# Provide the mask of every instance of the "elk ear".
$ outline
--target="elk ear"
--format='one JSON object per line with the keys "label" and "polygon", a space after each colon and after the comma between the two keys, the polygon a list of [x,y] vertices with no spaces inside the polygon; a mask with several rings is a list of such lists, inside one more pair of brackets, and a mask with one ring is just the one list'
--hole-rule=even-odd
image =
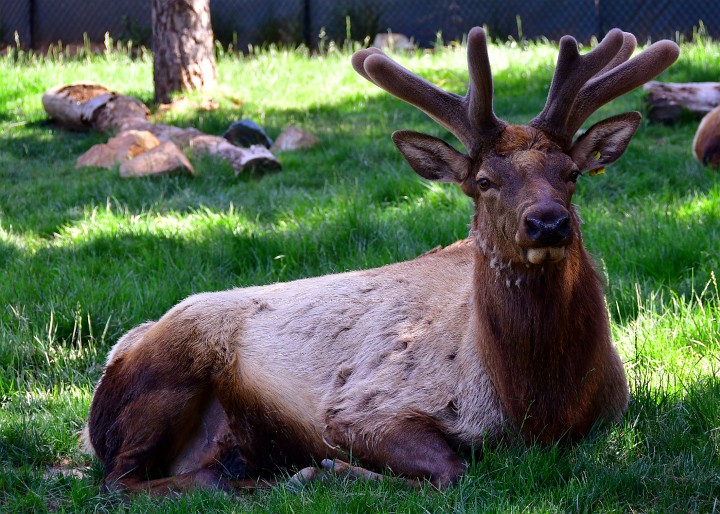
{"label": "elk ear", "polygon": [[393,141],[411,167],[422,177],[432,181],[438,181],[462,183],[468,175],[471,161],[468,156],[458,151],[442,140],[428,135],[411,131],[397,131],[392,134]]}
{"label": "elk ear", "polygon": [[574,142],[569,152],[570,156],[581,171],[588,170],[594,171],[599,170],[616,161],[625,151],[640,124],[641,116],[639,112],[629,112],[606,119],[595,124],[591,127]]}

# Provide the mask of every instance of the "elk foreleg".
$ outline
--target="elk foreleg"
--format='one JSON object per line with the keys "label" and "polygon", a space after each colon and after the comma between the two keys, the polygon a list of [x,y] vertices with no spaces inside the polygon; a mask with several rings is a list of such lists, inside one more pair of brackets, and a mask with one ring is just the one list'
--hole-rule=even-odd
{"label": "elk foreleg", "polygon": [[[466,464],[451,447],[435,421],[427,417],[413,415],[389,421],[390,427],[379,436],[362,437],[349,437],[351,433],[346,425],[336,424],[328,426],[328,435],[331,440],[350,447],[354,456],[358,457],[360,461],[378,469],[389,469],[392,473],[416,480],[429,480],[431,484],[439,488],[444,488],[456,482],[466,470]],[[330,461],[336,471],[348,472],[354,476],[371,479],[377,479],[379,475],[371,471],[347,465],[341,461]]]}
{"label": "elk foreleg", "polygon": [[354,479],[377,481],[388,480],[398,482],[416,489],[422,485],[420,481],[412,479],[406,479],[399,477],[390,477],[358,466],[354,466],[339,459],[325,459],[321,462],[320,467],[310,467],[304,468],[293,475],[287,483],[292,487],[303,487],[307,484],[333,476],[346,477]]}

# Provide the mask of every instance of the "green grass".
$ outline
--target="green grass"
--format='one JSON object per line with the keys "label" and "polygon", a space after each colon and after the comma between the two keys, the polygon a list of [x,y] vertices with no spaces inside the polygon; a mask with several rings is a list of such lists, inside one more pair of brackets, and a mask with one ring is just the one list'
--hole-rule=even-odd
{"label": "green grass", "polygon": [[[442,493],[427,489],[416,492],[392,485],[330,480],[297,493],[283,487],[227,498],[219,494],[197,493],[159,500],[140,497],[129,503],[100,491],[101,467],[79,451],[77,440],[107,351],[122,333],[142,321],[155,318],[190,293],[373,267],[406,259],[465,236],[472,206],[455,187],[424,183],[409,169],[388,138],[393,130],[409,128],[452,140],[451,136],[418,111],[371,86],[351,70],[348,53],[337,51],[318,57],[271,48],[249,57],[220,56],[218,111],[187,109],[163,114],[159,120],[220,135],[233,120],[251,117],[275,137],[290,122],[319,135],[322,144],[309,151],[281,154],[284,171],[259,177],[235,177],[231,167],[211,159],[194,160],[197,176],[123,180],[115,171],[73,168],[78,156],[105,137],[64,131],[48,122],[40,101],[43,92],[56,84],[87,80],[148,101],[152,98],[152,63],[147,54],[133,59],[121,51],[70,59],[59,53],[50,59],[24,54],[0,59],[0,431],[0,512],[56,511],[202,512],[207,511],[311,512],[628,511],[719,511],[720,507],[720,300],[717,282],[720,269],[720,176],[692,160],[690,144],[697,123],[689,119],[674,128],[643,124],[625,156],[603,176],[580,178],[576,200],[584,222],[585,240],[607,280],[607,297],[614,337],[626,364],[634,398],[622,425],[599,429],[576,447],[505,446],[476,452],[469,475],[456,487]],[[533,43],[522,46],[496,45],[491,48],[498,115],[512,122],[525,123],[543,107],[557,48]],[[397,57],[403,64],[448,89],[463,93],[467,78],[464,48]],[[670,81],[716,80],[720,73],[720,44],[701,40],[683,45],[681,59],[662,79]],[[592,120],[643,106],[641,92],[634,92],[602,109]],[[63,476],[51,470],[88,467],[83,476]]]}

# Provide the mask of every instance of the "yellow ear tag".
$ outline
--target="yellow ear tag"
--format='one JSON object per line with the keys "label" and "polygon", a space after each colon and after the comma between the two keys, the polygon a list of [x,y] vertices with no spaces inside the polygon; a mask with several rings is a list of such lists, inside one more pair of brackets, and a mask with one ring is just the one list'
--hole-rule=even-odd
{"label": "yellow ear tag", "polygon": [[[605,167],[599,167],[601,168],[593,169],[589,170],[589,175],[592,176],[600,175],[605,173]],[[601,157],[601,153],[599,151],[595,151],[593,154],[597,161],[599,161]]]}

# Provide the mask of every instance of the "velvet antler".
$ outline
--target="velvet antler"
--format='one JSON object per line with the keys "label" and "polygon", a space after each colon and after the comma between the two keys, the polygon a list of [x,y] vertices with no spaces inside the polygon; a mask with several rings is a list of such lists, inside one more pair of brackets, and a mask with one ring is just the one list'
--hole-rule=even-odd
{"label": "velvet antler", "polygon": [[[613,28],[593,50],[584,55],[579,54],[576,39],[565,35],[560,41],[557,65],[544,110],[528,124],[542,130],[554,139],[566,150],[570,148],[573,136],[583,123],[601,106],[643,84],[661,73],[677,59],[680,50],[676,44],[667,40],[657,42],[630,60],[636,45],[635,36]],[[477,26],[468,33],[468,55],[469,83],[466,96],[461,96],[441,89],[399,65],[375,48],[363,49],[352,56],[352,64],[356,71],[370,81],[397,97],[417,107],[454,134],[473,157],[483,152],[507,124],[496,117],[493,111],[493,87],[485,31]]]}
{"label": "velvet antler", "polygon": [[643,84],[660,74],[677,59],[680,50],[676,44],[667,40],[657,42],[632,59],[628,60],[636,46],[635,36],[613,28],[592,51],[584,55],[579,54],[576,40],[568,35],[560,39],[558,61],[544,110],[528,124],[540,129],[551,135],[566,149],[571,145],[574,134],[590,116],[603,105]]}
{"label": "velvet antler", "polygon": [[374,47],[355,53],[352,58],[352,64],[356,71],[367,79],[393,95],[417,107],[455,135],[464,145],[471,155],[475,155],[502,130],[505,124],[495,116],[492,105],[493,89],[485,32],[482,28],[474,27],[468,35],[468,64],[470,80],[466,96],[461,96],[441,89],[396,63]]}

